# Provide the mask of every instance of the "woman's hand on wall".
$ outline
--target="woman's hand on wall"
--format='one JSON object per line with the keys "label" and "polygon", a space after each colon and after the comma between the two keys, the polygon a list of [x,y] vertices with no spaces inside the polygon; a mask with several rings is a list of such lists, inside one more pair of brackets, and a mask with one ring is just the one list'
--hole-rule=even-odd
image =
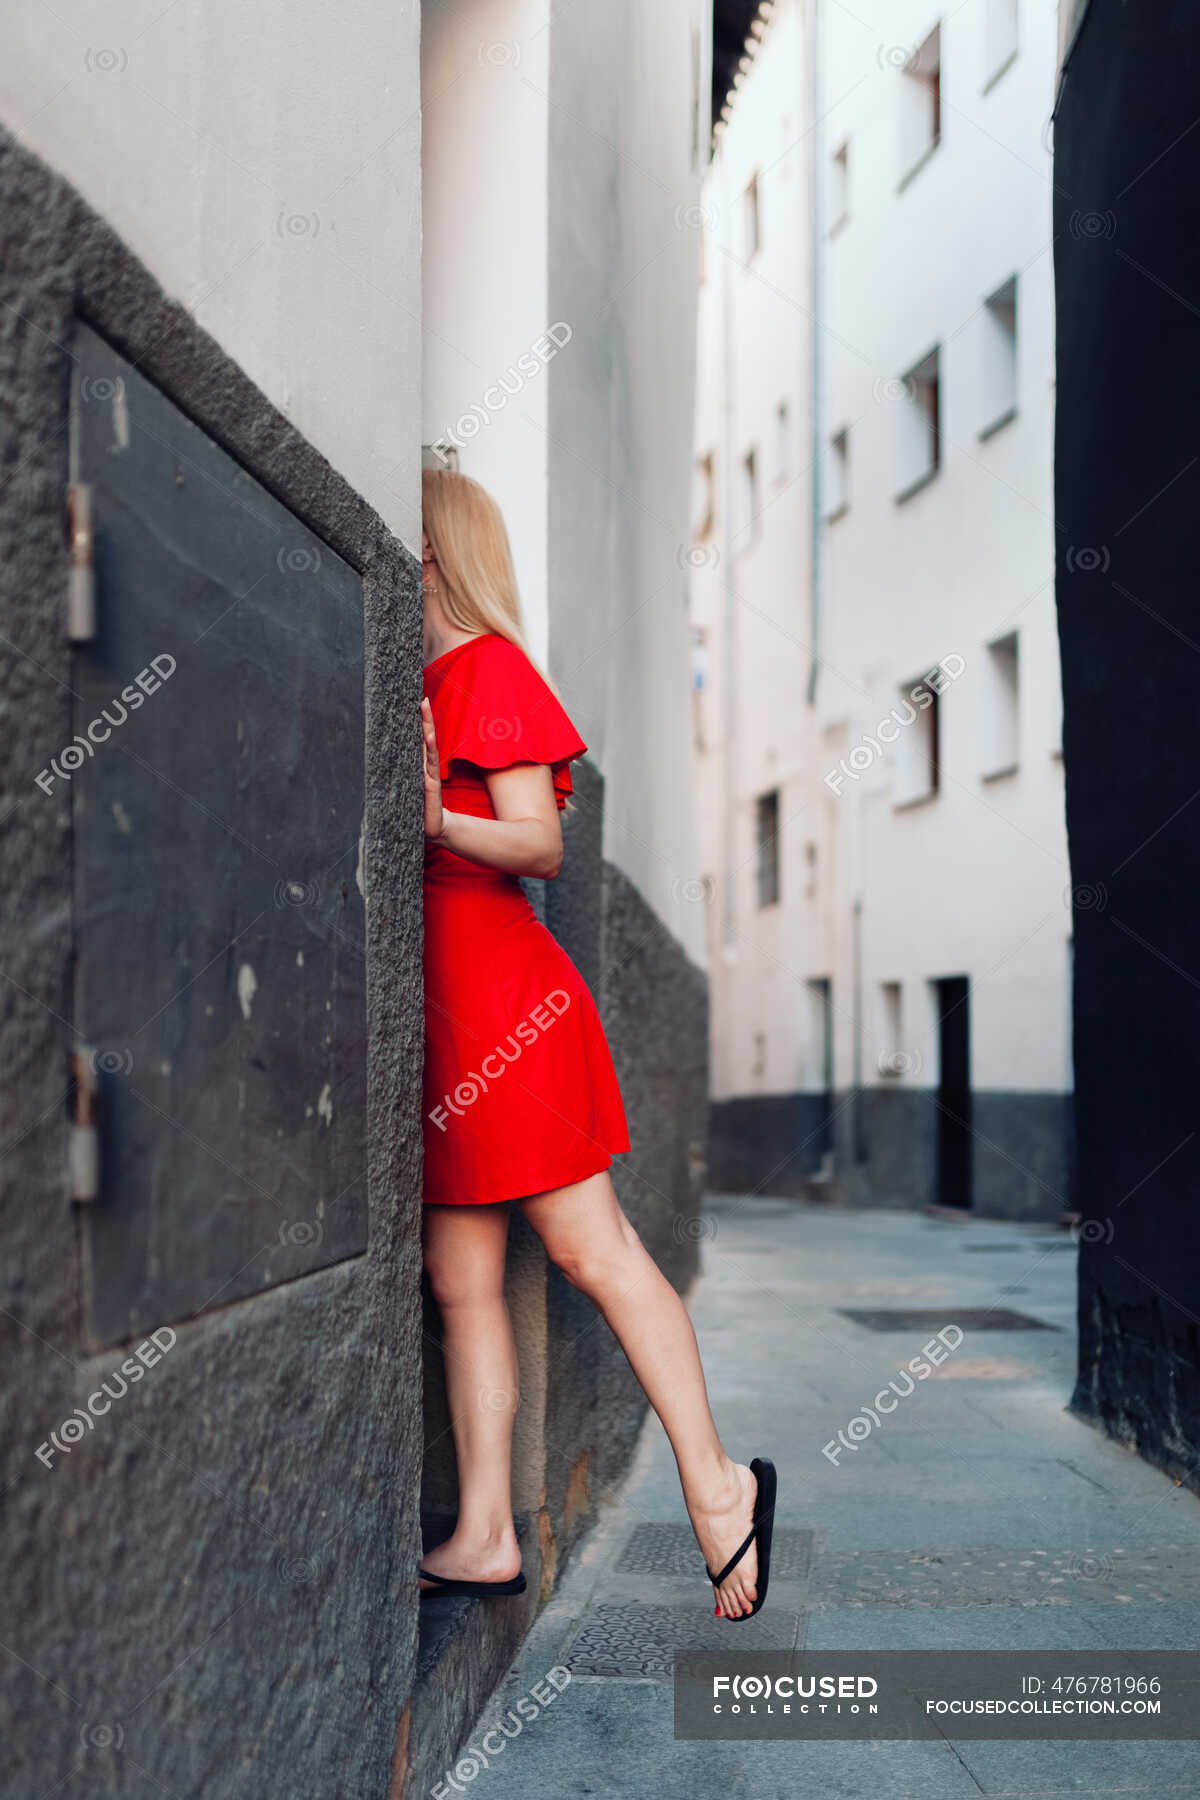
{"label": "woman's hand on wall", "polygon": [[437,839],[444,835],[445,823],[436,735],[430,702],[426,697],[421,703],[424,771],[424,827],[426,837]]}

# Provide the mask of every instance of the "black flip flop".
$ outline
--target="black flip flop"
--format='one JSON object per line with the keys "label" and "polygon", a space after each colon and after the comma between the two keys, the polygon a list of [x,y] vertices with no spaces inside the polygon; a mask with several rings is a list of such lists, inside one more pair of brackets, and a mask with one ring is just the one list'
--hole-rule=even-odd
{"label": "black flip flop", "polygon": [[525,1591],[527,1584],[523,1569],[514,1577],[504,1581],[488,1582],[443,1577],[423,1568],[418,1568],[418,1577],[438,1584],[436,1588],[420,1591],[420,1598],[424,1599],[437,1594],[449,1594],[482,1598],[497,1595],[515,1595]]}
{"label": "black flip flop", "polygon": [[758,1484],[751,1530],[720,1572],[715,1576],[705,1564],[706,1572],[715,1589],[720,1586],[753,1542],[757,1543],[758,1565],[756,1580],[756,1601],[748,1612],[729,1616],[732,1622],[739,1622],[754,1616],[762,1607],[767,1596],[774,1517],[777,1493],[777,1477],[774,1465],[770,1460],[754,1458],[749,1466]]}

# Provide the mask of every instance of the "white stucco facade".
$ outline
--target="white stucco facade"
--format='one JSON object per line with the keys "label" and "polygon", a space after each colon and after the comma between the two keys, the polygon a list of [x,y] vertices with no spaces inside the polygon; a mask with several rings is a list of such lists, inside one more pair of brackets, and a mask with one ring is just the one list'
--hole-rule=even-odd
{"label": "white stucco facade", "polygon": [[[710,958],[711,1049],[714,1096],[791,1091],[808,1079],[801,1031],[807,969],[821,941],[808,846],[819,838],[827,798],[812,783],[814,720],[805,698],[809,670],[812,489],[811,428],[810,47],[802,5],[776,5],[714,153],[703,196],[706,243],[699,311],[698,391],[691,592],[698,676],[695,710],[699,762],[701,846]],[[756,801],[766,791],[779,792],[780,904],[757,904]],[[760,243],[751,243],[755,203]]]}
{"label": "white stucco facade", "polygon": [[[822,445],[847,432],[846,510],[824,528],[818,709],[829,773],[849,748],[870,738],[914,680],[945,659],[957,657],[939,699],[938,791],[905,804],[905,780],[925,781],[911,742],[921,726],[903,725],[890,752],[836,787],[835,822],[844,849],[828,892],[836,917],[862,901],[863,1079],[936,1084],[937,1062],[929,982],[956,973],[971,978],[971,1085],[986,1090],[1060,1090],[1069,1085],[1067,980],[1070,919],[1060,743],[1060,687],[1053,585],[1051,161],[1047,131],[1056,66],[1056,12],[1050,5],[1024,0],[1011,43],[994,37],[1009,9],[988,3],[955,12],[940,25],[940,139],[912,174],[903,166],[903,107],[912,76],[890,66],[863,82],[863,28],[832,7],[826,19],[823,146],[828,158],[848,142],[850,171],[845,218],[826,241],[821,316],[825,322]],[[915,402],[900,383],[937,350],[940,462],[923,487],[906,456]],[[926,42],[938,16],[925,5],[877,7],[880,31],[908,49]],[[901,984],[898,1042],[890,1042],[881,1015],[883,982]],[[849,1034],[835,1033],[837,1086],[851,1081]],[[1015,284],[1015,333],[987,303]],[[845,996],[853,982],[845,933],[833,981]],[[881,1075],[879,1057],[902,1056],[900,1073]]]}
{"label": "white stucco facade", "polygon": [[[767,487],[758,542],[734,559],[731,605],[724,568],[699,568],[692,584],[696,619],[710,634],[710,725],[701,778],[703,848],[717,897],[713,910],[714,1096],[939,1087],[938,980],[969,978],[971,1088],[997,1095],[1057,1095],[1070,1088],[1068,885],[1053,568],[1053,367],[1050,116],[1056,69],[1056,9],[1042,0],[987,0],[943,14],[920,0],[805,7],[802,34],[793,8],[778,5],[738,94],[705,193],[714,210],[725,187],[739,197],[758,172],[763,244],[747,267],[734,258],[726,314],[711,282],[701,298],[697,455],[717,463],[715,545],[722,547],[747,445],[771,455],[774,401],[797,362],[796,341],[815,320],[816,378],[802,418],[800,454],[816,481],[796,496],[819,526],[788,531]],[[779,792],[779,899],[758,905],[753,824],[760,795]],[[780,115],[799,115],[807,177],[797,172],[793,207],[773,197]],[[723,758],[732,740],[734,828],[728,830]],[[801,35],[817,59],[814,85],[792,40]],[[916,705],[901,698],[940,664],[939,673]],[[723,692],[732,666],[738,705],[731,721]]]}
{"label": "white stucco facade", "polygon": [[411,428],[419,408],[420,333],[419,8],[414,0],[371,0],[344,11],[267,0],[255,7],[213,9],[196,0],[161,6],[119,0],[64,9],[12,8],[0,25],[0,116],[17,138],[73,183],[160,281],[414,550],[420,547],[415,509],[420,455]]}
{"label": "white stucco facade", "polygon": [[696,963],[704,957],[702,910],[695,902],[696,860],[688,692],[687,562],[690,452],[695,380],[695,294],[699,244],[696,215],[708,134],[709,27],[698,0],[672,0],[653,8],[557,9],[523,0],[495,0],[463,8],[438,0],[424,8],[424,442],[453,444],[458,466],[492,491],[506,516],[532,649],[545,660],[605,779],[603,853],[634,883]]}

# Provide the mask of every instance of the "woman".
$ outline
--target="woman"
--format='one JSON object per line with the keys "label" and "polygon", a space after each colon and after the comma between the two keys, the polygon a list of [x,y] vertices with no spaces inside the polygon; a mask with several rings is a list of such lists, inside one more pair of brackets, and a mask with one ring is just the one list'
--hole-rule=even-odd
{"label": "woman", "polygon": [[583,979],[525,899],[518,877],[556,877],[563,859],[559,814],[572,790],[570,762],[587,748],[523,647],[519,604],[507,536],[498,506],[475,481],[454,472],[428,471],[423,480],[425,923],[424,1259],[442,1315],[447,1386],[459,1475],[459,1509],[454,1534],[423,1558],[421,1592],[517,1593],[525,1587],[510,1500],[511,1441],[519,1381],[514,1340],[503,1292],[509,1204],[517,1203],[566,1278],[589,1295],[613,1330],[667,1432],[720,1617],[749,1618],[766,1598],[776,1475],[771,1463],[734,1464],[723,1448],[710,1412],[694,1331],[680,1298],[652,1260],[618,1203],[608,1171],[613,1156],[630,1148],[623,1105],[597,1010]]}

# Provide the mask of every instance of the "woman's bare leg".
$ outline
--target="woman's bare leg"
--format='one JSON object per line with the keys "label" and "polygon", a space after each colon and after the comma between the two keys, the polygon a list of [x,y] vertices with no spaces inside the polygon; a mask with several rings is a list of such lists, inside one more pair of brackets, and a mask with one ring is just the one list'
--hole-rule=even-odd
{"label": "woman's bare leg", "polygon": [[516,1575],[522,1564],[511,1509],[511,1447],[519,1384],[516,1350],[503,1288],[508,1227],[507,1203],[464,1206],[427,1205],[424,1210],[424,1258],[442,1317],[446,1384],[458,1466],[459,1508],[454,1534],[425,1557],[423,1566],[443,1576],[477,1580],[504,1580]]}
{"label": "woman's bare leg", "polygon": [[[650,1256],[620,1206],[607,1171],[576,1184],[519,1202],[550,1256],[569,1279],[592,1299],[613,1331],[665,1429],[674,1452],[689,1516],[708,1567],[720,1570],[751,1528],[757,1481],[747,1466],[733,1463],[724,1450],[712,1417],[694,1330],[681,1299]],[[757,1552],[753,1543],[716,1594],[718,1610],[730,1617],[749,1610],[756,1597]]]}

